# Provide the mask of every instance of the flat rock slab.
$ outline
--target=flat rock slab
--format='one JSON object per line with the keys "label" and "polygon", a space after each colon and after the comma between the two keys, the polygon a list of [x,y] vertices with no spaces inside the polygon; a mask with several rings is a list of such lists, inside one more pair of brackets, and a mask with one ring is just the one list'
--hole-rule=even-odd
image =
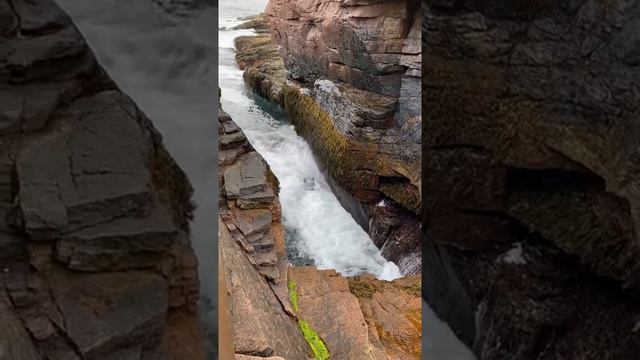
{"label": "flat rock slab", "polygon": [[308,322],[326,344],[332,358],[337,359],[386,359],[386,357],[375,357],[372,351],[373,347],[369,340],[369,329],[362,312],[357,298],[350,292],[347,280],[332,270],[318,270],[314,267],[306,266],[304,267],[290,267],[289,272],[289,279],[295,282],[297,287],[299,310],[298,314],[300,318]]}
{"label": "flat rock slab", "polygon": [[157,208],[151,215],[145,218],[123,218],[103,224],[66,234],[56,243],[56,257],[71,269],[82,271],[109,271],[125,269],[153,267],[158,264],[162,255],[168,253],[177,239],[178,230],[173,224],[168,214],[161,208]]}
{"label": "flat rock slab", "polygon": [[57,268],[51,279],[52,290],[58,305],[64,317],[67,334],[76,345],[84,357],[91,358],[108,354],[116,349],[121,349],[136,345],[144,345],[160,336],[165,323],[168,306],[168,295],[164,280],[158,275],[137,271],[90,274],[76,274]]}
{"label": "flat rock slab", "polygon": [[262,232],[263,233],[269,230],[273,218],[270,210],[264,209],[259,209],[243,210],[235,208],[233,211],[237,224],[236,225],[245,237],[249,237],[254,234]]}
{"label": "flat rock slab", "polygon": [[219,220],[219,240],[221,255],[227,286],[226,290],[229,297],[229,303],[235,338],[236,352],[244,354],[263,357],[274,356],[281,356],[287,359],[307,359],[311,357],[309,346],[303,337],[296,321],[285,313],[278,299],[263,276],[256,271],[247,258],[245,254],[233,240],[222,220]]}
{"label": "flat rock slab", "polygon": [[3,324],[0,327],[0,359],[5,360],[36,360],[40,359],[38,352],[34,346],[30,337],[23,327],[21,322],[14,312],[5,293],[2,289],[0,292],[0,324]]}
{"label": "flat rock slab", "polygon": [[224,177],[226,196],[230,199],[242,198],[257,193],[263,193],[268,191],[269,187],[266,176],[267,169],[264,162],[258,153],[254,152],[250,152],[238,158],[235,164],[227,167],[224,171]]}
{"label": "flat rock slab", "polygon": [[36,31],[44,31],[53,29],[57,29],[69,26],[71,22],[70,18],[57,6],[54,0],[20,0],[12,1],[16,12],[20,18],[20,26],[22,31],[26,33],[32,33]]}
{"label": "flat rock slab", "polygon": [[72,183],[67,144],[70,137],[70,127],[60,127],[52,132],[24,143],[18,155],[16,167],[20,186],[18,198],[26,232],[33,240],[50,239],[58,235],[67,225],[67,210],[62,197],[63,189],[71,189]]}
{"label": "flat rock slab", "polygon": [[20,204],[27,234],[35,240],[55,238],[61,232],[70,229],[94,225],[119,217],[140,215],[148,212],[153,202],[148,165],[153,145],[139,124],[135,107],[129,98],[117,92],[106,92],[74,102],[64,116],[72,120],[58,122],[55,129],[47,134],[26,140],[22,145],[18,155],[17,165]]}
{"label": "flat rock slab", "polygon": [[233,133],[220,135],[219,139],[220,149],[227,149],[231,148],[236,147],[243,143],[246,139],[245,135],[241,132],[237,132]]}
{"label": "flat rock slab", "polygon": [[107,91],[89,98],[85,98],[73,104],[67,115],[71,117],[74,129],[70,142],[71,173],[74,180],[75,190],[66,199],[71,224],[79,227],[135,212],[143,212],[151,200],[149,185],[151,181],[148,168],[153,147],[151,138],[142,128],[135,105],[127,96],[115,91]]}
{"label": "flat rock slab", "polygon": [[240,208],[244,209],[265,208],[269,207],[274,201],[275,195],[272,189],[268,188],[266,191],[262,191],[238,198],[236,202]]}

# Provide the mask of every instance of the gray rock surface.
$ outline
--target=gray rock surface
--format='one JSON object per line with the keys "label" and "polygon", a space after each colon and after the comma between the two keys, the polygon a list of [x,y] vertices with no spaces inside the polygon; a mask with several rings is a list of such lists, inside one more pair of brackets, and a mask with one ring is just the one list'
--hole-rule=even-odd
{"label": "gray rock surface", "polygon": [[[197,263],[187,235],[191,192],[188,180],[163,148],[160,135],[131,99],[120,91],[104,72],[72,22],[52,0],[0,0],[0,263],[0,317],[3,327],[0,345],[0,359],[48,359],[91,360],[171,358],[178,359],[204,359],[204,351],[196,311],[198,295]],[[194,350],[189,357],[181,356],[177,344]]]}
{"label": "gray rock surface", "polygon": [[[640,12],[640,1],[583,1],[529,2],[425,1],[423,22],[426,69],[423,84],[423,103],[429,121],[425,123],[425,198],[429,199],[424,218],[430,246],[446,254],[432,258],[442,277],[433,276],[425,286],[425,295],[437,313],[448,321],[481,359],[633,359],[640,348],[634,321],[623,314],[638,314],[638,188],[638,113],[640,72],[637,67],[637,19]],[[476,335],[470,329],[470,313],[476,313]],[[451,303],[447,296],[470,300]]]}

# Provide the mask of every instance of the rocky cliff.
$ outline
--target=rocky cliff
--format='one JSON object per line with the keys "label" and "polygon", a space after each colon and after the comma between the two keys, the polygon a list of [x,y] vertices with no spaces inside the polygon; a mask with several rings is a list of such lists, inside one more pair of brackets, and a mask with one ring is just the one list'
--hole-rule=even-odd
{"label": "rocky cliff", "polygon": [[288,262],[278,194],[279,183],[264,160],[253,148],[242,131],[225,112],[219,109],[219,171],[220,195],[219,240],[224,283],[222,291],[226,291],[234,341],[235,359],[273,359],[302,360],[313,358],[322,360],[327,358],[351,360],[372,359],[381,360],[420,359],[421,321],[420,276],[411,276],[391,282],[379,281],[368,276],[345,278],[331,270],[319,270],[311,266],[291,267]]}
{"label": "rocky cliff", "polygon": [[161,137],[147,117],[107,76],[71,21],[52,0],[0,0],[0,254],[0,359],[202,359],[204,349],[196,313],[198,294],[197,261],[190,244],[188,223],[192,209],[190,183],[162,145]]}
{"label": "rocky cliff", "polygon": [[[269,1],[265,14],[271,29],[270,35],[261,35],[265,42],[271,37],[276,46],[261,45],[261,54],[270,54],[279,48],[282,66],[274,59],[269,66],[286,67],[286,77],[274,82],[272,77],[251,74],[277,74],[270,68],[265,69],[262,60],[255,67],[245,61],[247,69],[247,83],[283,105],[298,133],[308,141],[330,175],[343,204],[369,233],[386,258],[397,263],[405,273],[417,273],[420,269],[420,229],[419,216],[422,210],[420,152],[421,109],[420,104],[421,48],[420,43],[421,15],[418,1],[331,1],[325,0],[303,1],[292,0],[276,1]],[[241,50],[238,54],[239,62],[247,59]],[[237,48],[245,48],[240,40]]]}
{"label": "rocky cliff", "polygon": [[426,69],[423,80],[425,123],[425,218],[429,240],[425,254],[426,296],[436,311],[450,322],[481,359],[634,359],[640,348],[638,335],[638,233],[639,217],[638,176],[640,48],[640,1],[514,1],[510,2],[444,1],[423,1],[423,23]]}

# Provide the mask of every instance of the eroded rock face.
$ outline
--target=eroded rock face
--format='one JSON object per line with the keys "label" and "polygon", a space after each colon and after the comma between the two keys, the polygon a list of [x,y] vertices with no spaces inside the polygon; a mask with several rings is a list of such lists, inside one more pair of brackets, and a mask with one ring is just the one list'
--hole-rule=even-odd
{"label": "eroded rock face", "polygon": [[[277,47],[267,44],[270,35],[237,39],[237,59],[245,71],[245,81],[261,94],[283,105],[296,129],[312,146],[316,154],[335,182],[335,188],[343,204],[370,234],[381,248],[385,257],[397,263],[414,264],[401,267],[406,274],[420,271],[420,261],[412,261],[420,256],[420,233],[417,216],[422,212],[420,150],[421,109],[420,104],[421,48],[420,44],[421,14],[417,1],[345,1],[341,2],[321,0],[307,1],[269,1],[265,14],[271,29],[270,36]],[[391,226],[376,208],[376,203],[393,209],[395,226]],[[268,60],[251,58],[256,52],[265,55]],[[276,48],[280,50],[282,60],[275,55]]]}
{"label": "eroded rock face", "polygon": [[287,269],[288,263],[279,202],[277,198],[278,187],[277,180],[262,157],[254,150],[242,131],[225,112],[219,109],[219,186],[220,196],[219,243],[234,337],[235,353],[241,355],[266,357],[271,356],[281,356],[287,359],[306,359],[311,353],[290,310],[287,291]]}
{"label": "eroded rock face", "polygon": [[[632,358],[640,345],[634,332],[636,321],[621,314],[638,314],[637,299],[639,268],[637,171],[639,95],[637,83],[640,78],[636,60],[637,36],[632,34],[640,9],[640,3],[633,1],[585,1],[529,2],[423,1],[425,58],[428,63],[424,77],[424,106],[426,114],[425,188],[430,190],[425,210],[428,238],[442,255],[433,257],[447,277],[433,277],[434,286],[425,285],[426,296],[436,311],[454,323],[465,340],[472,341],[468,316],[455,316],[479,310],[475,348],[480,359],[553,359]],[[472,303],[452,312],[443,294],[453,294]],[[518,337],[518,343],[504,342],[504,338]]]}
{"label": "eroded rock face", "polygon": [[282,51],[285,63],[293,78],[312,82],[323,76],[349,83],[357,87],[396,97],[400,96],[402,84],[402,77],[408,75],[408,66],[412,72],[416,64],[419,68],[421,50],[420,45],[419,6],[418,1],[381,1],[341,2],[322,0],[304,1],[289,0],[285,1],[270,1],[266,11],[270,18],[274,40],[283,46]]}
{"label": "eroded rock face", "polygon": [[[240,68],[244,70],[243,75],[244,80],[248,85],[262,96],[278,104],[283,105],[283,88],[286,77],[286,70],[282,59],[275,44],[273,43],[271,35],[267,33],[262,33],[255,36],[242,36],[235,39],[234,44],[237,50],[236,59]],[[268,28],[268,24],[262,15],[257,18],[241,25],[259,29]]]}
{"label": "eroded rock face", "polygon": [[299,309],[297,314],[311,325],[325,343],[332,357],[340,359],[365,359],[380,360],[421,359],[421,317],[420,276],[412,276],[391,282],[381,281],[369,276],[343,277],[332,270],[318,270],[313,267],[291,267],[289,277],[296,285]]}
{"label": "eroded rock face", "polygon": [[[7,337],[14,345],[1,347],[0,357],[46,359],[143,359],[151,358],[204,359],[204,350],[196,313],[198,294],[197,262],[192,250],[188,233],[191,189],[188,180],[163,147],[159,133],[131,99],[120,91],[104,72],[70,19],[50,0],[0,2],[0,120],[1,154],[0,179],[0,244],[2,251],[0,258],[0,311],[9,326]],[[187,356],[174,345],[192,349]]]}

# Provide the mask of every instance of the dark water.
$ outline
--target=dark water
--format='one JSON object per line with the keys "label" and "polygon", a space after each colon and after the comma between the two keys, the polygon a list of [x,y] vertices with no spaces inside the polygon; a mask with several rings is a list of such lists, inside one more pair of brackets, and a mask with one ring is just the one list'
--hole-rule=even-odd
{"label": "dark water", "polygon": [[162,134],[167,148],[187,174],[195,190],[194,197],[197,206],[191,226],[193,246],[199,260],[199,272],[201,283],[201,311],[203,323],[208,327],[211,347],[217,347],[217,220],[217,126],[216,122],[217,110],[217,1],[189,0],[58,0],[59,5],[68,12],[109,74],[124,92],[131,96],[151,119]]}

